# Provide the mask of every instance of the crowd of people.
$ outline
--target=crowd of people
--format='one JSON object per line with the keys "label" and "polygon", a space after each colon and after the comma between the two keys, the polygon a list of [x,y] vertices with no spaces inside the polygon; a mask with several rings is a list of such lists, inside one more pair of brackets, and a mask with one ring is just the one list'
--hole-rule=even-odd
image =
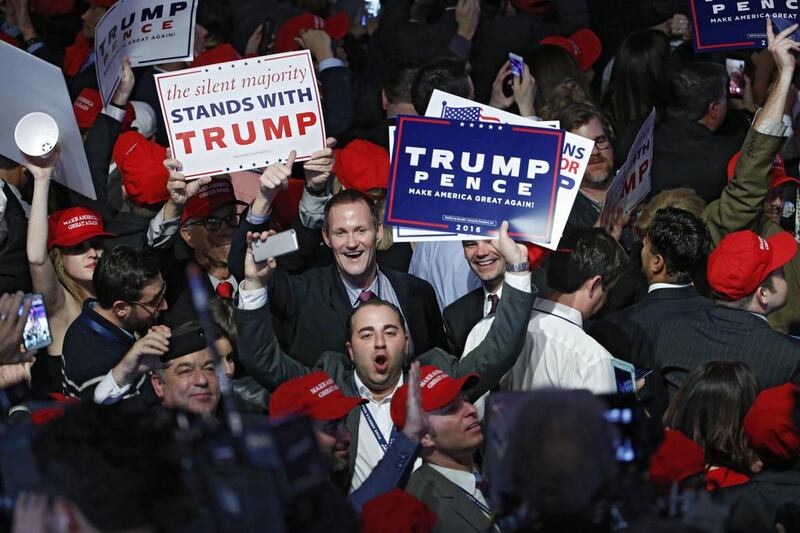
{"label": "crowd of people", "polygon": [[[0,474],[4,529],[16,532],[151,531],[613,531],[800,532],[800,143],[796,25],[780,32],[765,20],[766,49],[695,54],[688,8],[683,0],[382,0],[198,0],[193,61],[132,68],[126,58],[112,99],[104,107],[98,89],[93,45],[97,23],[116,0],[2,0],[1,40],[62,69],[83,140],[96,199],[87,198],[54,180],[60,149],[43,158],[0,158]],[[492,240],[396,242],[384,218],[390,159],[389,130],[398,115],[423,115],[435,89],[536,120],[550,120],[595,144],[557,250],[513,240],[504,221]],[[328,140],[303,163],[290,158],[258,170],[188,180],[171,152],[153,75],[295,49],[311,51]],[[649,195],[629,216],[600,220],[607,190],[652,108],[656,111]],[[295,232],[296,252],[261,258],[258,249],[284,230]],[[731,91],[726,59],[744,60]],[[514,74],[508,53],[521,55],[524,68]]]}

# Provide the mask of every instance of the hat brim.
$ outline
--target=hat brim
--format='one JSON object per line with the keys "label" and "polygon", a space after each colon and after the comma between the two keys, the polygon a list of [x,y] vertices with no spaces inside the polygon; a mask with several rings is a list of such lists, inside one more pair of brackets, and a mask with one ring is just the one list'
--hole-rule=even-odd
{"label": "hat brim", "polygon": [[117,235],[113,233],[103,231],[99,231],[91,234],[85,234],[71,238],[64,238],[50,244],[49,248],[59,247],[60,248],[67,248],[76,246],[86,241],[96,238],[110,238],[117,237]]}
{"label": "hat brim", "polygon": [[787,183],[793,183],[800,186],[800,180],[788,175],[784,174],[780,176],[771,180],[770,185],[770,189],[775,189]]}
{"label": "hat brim", "polygon": [[342,11],[326,19],[325,20],[325,31],[331,37],[335,39],[341,39],[349,32],[350,26],[350,21],[347,13]]}
{"label": "hat brim", "polygon": [[306,414],[311,418],[317,420],[336,420],[345,417],[353,409],[362,404],[367,403],[368,400],[361,398],[341,396],[340,397],[327,400],[320,408]]}
{"label": "hat brim", "polygon": [[581,69],[585,71],[592,67],[599,58],[602,52],[602,44],[598,36],[591,30],[587,28],[581,28],[568,38],[577,44],[581,52],[578,59]]}
{"label": "hat brim", "polygon": [[423,396],[423,407],[425,411],[432,411],[446,406],[454,401],[460,394],[463,390],[473,388],[480,380],[479,374],[473,372],[459,378],[453,379],[449,382],[437,397],[432,401],[426,402],[424,393]]}
{"label": "hat brim", "polygon": [[788,263],[796,254],[798,248],[798,244],[794,237],[788,232],[782,231],[766,239],[772,253],[771,261],[767,271],[770,273]]}

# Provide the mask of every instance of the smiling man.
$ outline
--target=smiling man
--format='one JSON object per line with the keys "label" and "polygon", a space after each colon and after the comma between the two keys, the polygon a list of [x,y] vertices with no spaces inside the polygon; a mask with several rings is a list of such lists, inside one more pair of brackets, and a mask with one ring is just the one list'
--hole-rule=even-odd
{"label": "smiling man", "polygon": [[[240,343],[240,359],[250,375],[268,390],[273,391],[286,380],[323,369],[347,396],[357,396],[368,400],[361,409],[352,411],[347,418],[347,425],[357,445],[352,447],[349,461],[352,477],[351,490],[357,489],[389,449],[396,435],[390,413],[390,405],[396,389],[403,383],[408,341],[403,314],[393,303],[379,298],[371,298],[357,306],[344,321],[347,354],[330,350],[309,354],[316,363],[312,369],[287,356],[280,348],[273,331],[267,300],[266,282],[275,271],[274,259],[258,265],[253,262],[252,250],[248,250],[245,265],[245,279],[236,320]],[[418,356],[419,363],[432,365],[455,377],[466,375],[479,369],[483,378],[480,385],[469,391],[473,400],[495,386],[513,364],[522,346],[525,326],[533,300],[527,267],[504,273],[505,295],[497,310],[497,318],[484,340],[470,353],[460,359],[436,347]],[[507,225],[503,223],[498,240],[493,241],[493,246],[508,264],[525,264],[528,249],[508,238]],[[336,327],[337,316],[332,322],[310,316],[317,310],[312,307],[309,311],[309,336]],[[256,238],[266,238],[266,234],[248,234],[250,244]]]}

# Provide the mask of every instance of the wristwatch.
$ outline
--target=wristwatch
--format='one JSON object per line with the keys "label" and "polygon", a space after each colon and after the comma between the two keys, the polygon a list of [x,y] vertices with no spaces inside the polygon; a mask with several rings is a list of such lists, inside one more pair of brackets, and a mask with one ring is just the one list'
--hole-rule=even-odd
{"label": "wristwatch", "polygon": [[518,263],[510,264],[506,264],[506,272],[512,273],[525,272],[529,271],[530,265],[528,261]]}

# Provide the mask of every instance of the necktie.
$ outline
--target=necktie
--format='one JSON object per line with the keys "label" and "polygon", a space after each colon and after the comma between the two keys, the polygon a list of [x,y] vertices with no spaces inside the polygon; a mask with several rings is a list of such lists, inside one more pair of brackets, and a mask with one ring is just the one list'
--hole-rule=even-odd
{"label": "necktie", "polygon": [[483,497],[488,507],[489,497],[489,484],[482,476],[480,472],[476,471],[473,472],[476,482],[476,488],[480,493]]}
{"label": "necktie", "polygon": [[227,281],[222,281],[217,285],[216,289],[216,293],[221,299],[226,300],[231,300],[233,297],[234,289],[233,284]]}
{"label": "necktie", "polygon": [[377,297],[375,293],[368,289],[365,289],[360,293],[358,297],[358,301],[359,303],[363,303]]}
{"label": "necktie", "polygon": [[491,303],[491,306],[488,314],[495,314],[497,309],[498,304],[500,299],[496,294],[490,294],[489,293],[488,298]]}

